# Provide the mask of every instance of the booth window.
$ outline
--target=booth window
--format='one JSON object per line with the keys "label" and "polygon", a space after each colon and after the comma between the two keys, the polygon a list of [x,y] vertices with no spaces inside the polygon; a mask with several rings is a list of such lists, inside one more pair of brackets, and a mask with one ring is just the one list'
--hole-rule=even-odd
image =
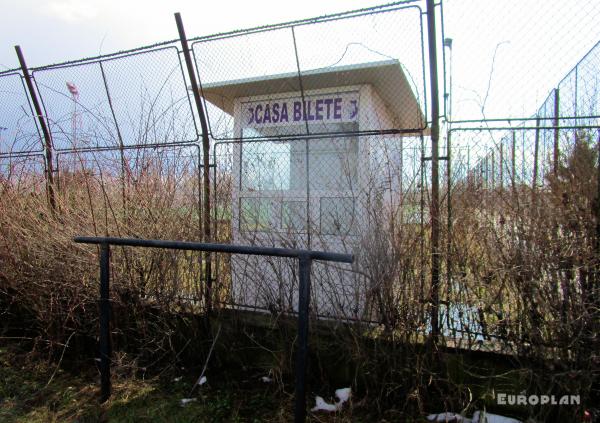
{"label": "booth window", "polygon": [[354,189],[357,175],[357,166],[358,144],[356,137],[349,137],[347,138],[332,138],[312,140],[309,144],[309,168],[310,172],[309,177],[311,190],[322,191],[346,191]]}
{"label": "booth window", "polygon": [[240,229],[248,231],[265,231],[273,229],[273,204],[271,198],[249,197],[242,197],[240,200]]}
{"label": "booth window", "polygon": [[[259,136],[266,137],[274,135],[285,135],[285,131],[293,134],[297,132],[296,125],[288,127],[269,127],[258,130],[254,128],[244,128],[242,136],[250,139],[241,143],[241,191],[306,191],[307,176],[306,171],[307,145],[308,151],[310,189],[318,191],[344,191],[352,189],[355,184],[357,172],[358,141],[356,137],[334,137],[306,140],[301,139],[258,141],[251,140]],[[329,129],[336,132],[357,130],[357,123],[328,124]]]}

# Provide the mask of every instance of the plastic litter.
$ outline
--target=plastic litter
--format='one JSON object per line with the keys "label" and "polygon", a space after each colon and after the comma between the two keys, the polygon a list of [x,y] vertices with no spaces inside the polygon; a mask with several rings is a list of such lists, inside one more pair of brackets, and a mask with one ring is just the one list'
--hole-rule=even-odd
{"label": "plastic litter", "polygon": [[348,401],[351,397],[351,388],[350,387],[346,388],[340,388],[335,391],[335,396],[337,397],[337,401],[333,404],[328,403],[320,396],[316,396],[315,400],[317,404],[311,410],[312,412],[321,411],[334,412],[340,410],[343,406],[344,403]]}

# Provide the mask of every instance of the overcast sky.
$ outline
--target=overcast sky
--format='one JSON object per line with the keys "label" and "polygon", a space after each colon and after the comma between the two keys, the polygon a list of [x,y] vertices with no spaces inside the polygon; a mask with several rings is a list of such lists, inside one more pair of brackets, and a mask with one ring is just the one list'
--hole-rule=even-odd
{"label": "overcast sky", "polygon": [[344,0],[309,0],[297,1],[263,0],[248,1],[132,0],[0,0],[2,15],[0,19],[0,69],[17,68],[18,64],[13,45],[20,44],[31,67],[117,51],[178,38],[173,13],[181,11],[188,37],[208,35],[215,33],[306,18],[384,3],[380,0],[363,0],[359,2]]}
{"label": "overcast sky", "polygon": [[[481,118],[481,105],[485,106],[486,117],[503,116],[530,116],[560,80],[600,38],[600,0],[444,0],[446,36],[454,39],[453,50],[454,107],[455,117]],[[381,0],[308,0],[300,1],[266,0],[243,1],[127,0],[0,0],[2,14],[0,18],[0,70],[18,67],[13,45],[20,44],[30,67],[38,66],[128,49],[178,38],[173,13],[178,11],[182,13],[187,33],[191,37],[316,16],[386,3]],[[411,58],[396,56],[394,48],[408,42],[415,44],[399,24],[386,29],[389,36],[382,45],[367,46],[405,62]],[[344,30],[346,39],[365,42],[367,35],[351,26],[338,28],[325,39],[315,40],[320,49],[344,49],[344,44],[332,45]],[[374,23],[368,32],[375,34],[378,30]],[[251,45],[257,53],[263,47]],[[261,56],[248,50],[247,55]]]}

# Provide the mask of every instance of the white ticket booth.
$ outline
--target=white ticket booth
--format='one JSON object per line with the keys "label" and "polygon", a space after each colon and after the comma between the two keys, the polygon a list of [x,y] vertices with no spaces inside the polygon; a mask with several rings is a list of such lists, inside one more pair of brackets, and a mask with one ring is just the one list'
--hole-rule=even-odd
{"label": "white ticket booth", "polygon": [[[413,90],[397,60],[376,62],[304,71],[300,80],[297,73],[282,74],[202,85],[202,95],[213,105],[233,116],[234,141],[227,145],[232,158],[231,173],[231,228],[234,243],[356,253],[361,238],[368,229],[369,207],[375,207],[371,197],[378,180],[390,178],[381,167],[381,160],[402,160],[398,155],[381,153],[381,146],[392,139],[398,144],[399,134],[384,135],[392,128],[423,128],[423,116]],[[297,308],[297,263],[286,259],[233,256],[231,290],[235,304],[289,313]],[[328,265],[315,263],[313,267],[311,308],[323,316],[361,318],[367,289],[363,280],[346,265]]]}

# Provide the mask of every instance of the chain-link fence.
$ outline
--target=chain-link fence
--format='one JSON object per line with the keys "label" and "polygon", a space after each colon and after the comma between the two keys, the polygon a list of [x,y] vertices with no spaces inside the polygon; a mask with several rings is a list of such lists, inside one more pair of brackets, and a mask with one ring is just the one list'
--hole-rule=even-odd
{"label": "chain-link fence", "polygon": [[600,40],[600,31],[595,23],[600,15],[599,7],[595,2],[559,1],[543,2],[539,1],[523,2],[512,0],[499,2],[470,0],[466,1],[448,0],[443,2],[444,20],[446,79],[446,112],[448,119],[453,121],[519,118],[531,116],[540,106],[548,94],[566,74],[570,75],[560,84],[571,93],[565,92],[563,116],[572,116],[573,102],[566,99],[577,91],[573,82],[579,77],[579,113],[583,115],[585,107],[590,107],[592,85],[580,84],[585,80],[590,81],[594,78],[597,53],[591,53],[579,64],[579,75],[569,71]]}
{"label": "chain-link fence", "polygon": [[[218,225],[215,232],[221,242],[277,246],[353,253],[357,255],[358,271],[350,267],[316,266],[313,290],[313,309],[319,314],[342,318],[376,320],[380,318],[383,305],[377,298],[386,289],[391,295],[398,278],[405,278],[406,286],[417,297],[423,290],[419,254],[405,263],[406,268],[399,268],[398,260],[404,249],[423,250],[424,224],[422,211],[427,200],[424,196],[423,141],[421,137],[375,136],[340,136],[307,139],[220,142],[215,145],[215,221]],[[285,273],[285,267],[274,264],[271,260],[234,256],[228,264],[231,274],[228,280],[235,289],[231,296],[232,302],[289,312],[297,308],[294,283],[281,285],[281,281],[294,281],[298,275]],[[385,260],[389,266],[385,280],[376,275]]]}
{"label": "chain-link fence", "polygon": [[20,74],[15,72],[9,72],[5,73],[0,73],[0,114],[2,117],[2,124],[0,124],[0,155],[16,155],[20,153],[30,153],[41,152],[43,148],[41,140],[41,136],[36,125],[35,115],[32,109],[24,83]]}
{"label": "chain-link fence", "polygon": [[[561,18],[569,23],[550,33],[566,6],[542,8],[512,2],[514,14],[496,2],[489,11],[479,2],[455,4],[450,0],[437,6],[441,25],[436,45],[428,41],[424,2],[412,1],[291,23],[191,39],[192,75],[185,69],[183,53],[176,41],[108,56],[37,68],[30,72],[35,91],[28,93],[23,72],[0,73],[0,179],[3,189],[44,197],[45,172],[55,176],[57,212],[93,234],[197,240],[354,253],[356,265],[314,264],[312,309],[317,316],[380,323],[390,330],[430,332],[432,304],[439,310],[443,336],[476,342],[494,340],[504,346],[537,340],[549,344],[574,327],[576,314],[590,305],[590,277],[575,274],[583,269],[593,275],[594,233],[589,226],[599,218],[590,209],[597,187],[598,69],[597,25],[589,24],[600,12],[595,4],[579,5]],[[287,259],[211,256],[213,293],[204,291],[198,275],[207,269],[207,262],[190,254],[134,256],[125,256],[121,280],[128,291],[147,298],[161,298],[161,280],[177,280],[167,296],[203,301],[212,294],[219,307],[246,307],[278,314],[297,311],[297,270]],[[444,151],[439,158],[432,150],[432,100],[428,49],[439,49],[445,102]],[[200,137],[210,137],[211,178],[206,178]],[[45,138],[30,99],[38,95],[50,137]],[[518,25],[537,12],[549,21],[533,26]],[[206,239],[203,204],[210,202],[210,238]],[[194,103],[192,79],[198,78],[202,107]],[[573,40],[565,36],[576,22],[586,29]],[[432,265],[432,256],[442,257],[441,280]],[[506,25],[503,31],[493,36],[487,26]],[[200,131],[203,113],[209,126],[206,135]],[[431,235],[441,229],[441,247]],[[550,318],[557,313],[565,318],[559,322]],[[574,297],[585,291],[586,301]],[[438,196],[434,182],[443,185]]]}
{"label": "chain-link fence", "polygon": [[[211,135],[217,140],[286,137],[336,133],[417,132],[427,127],[427,98],[425,84],[424,22],[422,2],[407,2],[388,6],[253,30],[203,38],[191,43],[207,112]],[[357,122],[358,110],[371,109],[370,116],[363,116],[359,125],[350,125]]]}
{"label": "chain-link fence", "polygon": [[[457,315],[451,312],[446,318],[469,322],[469,329],[483,337],[499,337],[519,346],[527,344],[568,347],[564,337],[575,330],[578,314],[592,305],[594,294],[586,274],[595,266],[594,238],[597,213],[594,201],[597,196],[597,159],[599,128],[565,127],[548,129],[522,126],[516,129],[458,129],[450,131],[452,162],[452,170],[450,175],[451,199],[448,209],[447,294],[449,304],[463,304],[469,309]],[[555,130],[562,141],[560,155],[555,168],[554,153]],[[550,131],[548,144],[542,134]]]}
{"label": "chain-link fence", "polygon": [[199,138],[193,111],[180,58],[176,47],[172,46],[138,52],[130,55],[37,69],[32,74],[44,106],[54,148],[59,151],[101,148],[118,148],[124,146],[146,146],[195,142]]}

